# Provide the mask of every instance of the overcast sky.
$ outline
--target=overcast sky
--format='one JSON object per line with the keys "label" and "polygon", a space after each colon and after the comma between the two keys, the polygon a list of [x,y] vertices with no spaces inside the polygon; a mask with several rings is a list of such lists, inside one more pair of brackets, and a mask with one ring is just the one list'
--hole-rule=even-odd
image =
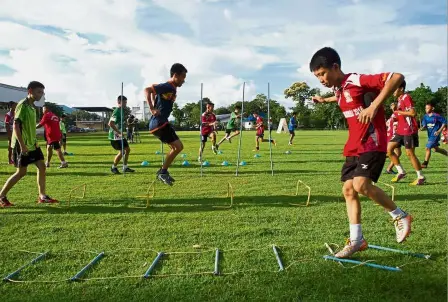
{"label": "overcast sky", "polygon": [[0,21],[0,82],[25,87],[30,80],[38,80],[45,83],[47,100],[71,106],[113,106],[124,81],[124,91],[131,105],[141,104],[143,97],[142,90],[148,85],[166,81],[169,77],[169,67],[176,62],[182,62],[189,70],[187,81],[178,92],[178,103],[200,100],[200,83],[204,82],[204,95],[221,107],[242,98],[242,83],[246,81],[246,96],[248,100],[258,93],[267,93],[267,82],[271,83],[271,97],[290,107],[292,102],[283,98],[282,91],[295,81],[306,81],[312,88],[320,85],[308,70],[309,60],[314,51],[324,46],[332,46],[338,50],[342,58],[342,67],[345,72],[374,73],[385,71],[396,71],[405,74],[410,89],[423,82],[435,89],[447,83],[447,46],[446,17],[447,5],[445,0],[318,0],[314,1],[302,0],[121,0],[1,0]]}

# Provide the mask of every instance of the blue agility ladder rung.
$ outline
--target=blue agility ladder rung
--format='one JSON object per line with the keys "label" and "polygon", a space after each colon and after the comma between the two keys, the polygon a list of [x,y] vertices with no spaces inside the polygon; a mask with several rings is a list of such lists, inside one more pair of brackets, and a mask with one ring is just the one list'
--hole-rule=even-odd
{"label": "blue agility ladder rung", "polygon": [[397,267],[393,267],[381,265],[373,263],[368,262],[364,262],[356,260],[339,258],[331,256],[326,255],[322,257],[327,260],[331,260],[339,262],[343,262],[361,265],[369,266],[375,268],[391,271],[395,271],[399,272],[403,271],[401,269]]}
{"label": "blue agility ladder rung", "polygon": [[283,271],[284,269],[284,268],[281,258],[279,254],[276,246],[274,244],[273,246],[272,245],[273,249],[273,250],[277,260],[279,267],[279,271]]}
{"label": "blue agility ladder rung", "polygon": [[419,253],[415,253],[403,250],[389,248],[375,245],[370,245],[369,243],[368,247],[374,249],[387,251],[392,252],[399,253],[403,254],[408,255],[419,258],[430,259],[430,257],[432,256]]}
{"label": "blue agility ladder rung", "polygon": [[158,252],[157,256],[156,257],[149,268],[148,269],[143,276],[145,279],[149,278],[152,271],[153,271],[157,264],[159,260],[163,257],[164,253],[165,252]]}
{"label": "blue agility ladder rung", "polygon": [[20,268],[3,278],[3,281],[7,282],[18,275],[23,269],[29,266],[34,264],[44,258],[48,253],[49,252],[47,252],[40,254],[40,255],[32,260],[28,263],[20,267]]}
{"label": "blue agility ladder rung", "polygon": [[215,256],[215,262],[214,271],[214,275],[218,275],[220,274],[219,269],[219,258],[220,250],[218,249],[216,249]]}
{"label": "blue agility ladder rung", "polygon": [[80,271],[74,276],[68,280],[73,281],[79,281],[79,280],[85,273],[88,269],[101,260],[101,259],[104,255],[104,252],[101,252],[88,264]]}

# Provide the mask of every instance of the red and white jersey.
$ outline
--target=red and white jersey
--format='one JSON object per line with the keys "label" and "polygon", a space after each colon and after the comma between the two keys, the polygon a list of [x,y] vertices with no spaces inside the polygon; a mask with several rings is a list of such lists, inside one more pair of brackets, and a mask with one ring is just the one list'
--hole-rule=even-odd
{"label": "red and white jersey", "polygon": [[[415,117],[405,116],[398,114],[398,120],[397,133],[398,135],[407,136],[414,134],[418,132],[418,124]],[[398,102],[397,109],[399,111],[409,111],[414,108],[414,103],[410,95],[405,93],[398,98]]]}
{"label": "red and white jersey", "polygon": [[392,114],[388,120],[386,121],[387,133],[387,141],[389,142],[392,138],[396,132],[397,127],[398,123],[397,115],[394,113],[392,113]]}
{"label": "red and white jersey", "polygon": [[214,126],[210,126],[209,124],[214,122],[216,121],[216,117],[214,113],[210,113],[204,112],[202,115],[201,119],[202,123],[201,132],[202,135],[207,135],[213,132],[214,130]]}
{"label": "red and white jersey", "polygon": [[257,135],[260,135],[264,133],[264,129],[263,120],[261,116],[257,116],[256,121],[256,128],[257,132],[256,130]]}
{"label": "red and white jersey", "polygon": [[349,136],[343,151],[344,156],[356,156],[368,152],[387,152],[387,132],[385,120],[385,114],[383,106],[379,107],[377,113],[372,122],[368,124],[364,124],[358,121],[358,116],[363,109],[369,107],[384,87],[385,83],[389,80],[393,73],[382,73],[373,75],[359,74],[352,73],[346,75],[340,88],[335,89],[335,94],[338,99],[338,104],[343,114],[347,121],[349,130]]}
{"label": "red and white jersey", "polygon": [[14,116],[15,112],[14,111],[10,111],[6,113],[4,123],[5,121],[5,127],[10,127],[8,128],[12,131],[13,130]]}

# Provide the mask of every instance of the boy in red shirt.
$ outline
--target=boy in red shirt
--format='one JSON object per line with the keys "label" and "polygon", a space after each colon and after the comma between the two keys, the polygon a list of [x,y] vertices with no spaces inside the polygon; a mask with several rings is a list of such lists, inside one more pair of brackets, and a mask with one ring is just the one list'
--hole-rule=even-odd
{"label": "boy in red shirt", "polygon": [[392,180],[392,182],[398,182],[406,176],[406,173],[401,165],[400,160],[393,151],[396,148],[401,145],[405,146],[406,154],[410,160],[417,174],[417,179],[410,185],[423,185],[426,180],[422,173],[422,169],[421,164],[415,153],[415,148],[419,146],[419,141],[418,132],[419,128],[416,119],[416,111],[414,107],[414,103],[410,95],[404,92],[406,87],[406,83],[404,80],[400,86],[395,90],[394,95],[398,101],[397,108],[394,112],[397,116],[398,122],[396,134],[394,136],[388,144],[388,154],[391,160],[397,169],[398,173]]}
{"label": "boy in red shirt", "polygon": [[[395,103],[391,103],[390,108],[392,111],[392,113],[390,117],[386,122],[387,132],[387,142],[389,143],[394,136],[396,132],[398,122],[397,115],[393,112],[396,110],[397,104]],[[393,164],[392,160],[386,169],[386,173],[389,174],[397,174],[394,170],[393,172],[394,162]],[[398,158],[400,157],[402,153],[401,151],[401,147],[400,145],[396,148],[395,148],[394,152]]]}
{"label": "boy in red shirt", "polygon": [[350,236],[344,248],[334,256],[341,258],[348,258],[356,252],[367,249],[368,245],[362,234],[361,223],[361,208],[359,194],[365,195],[387,210],[394,220],[397,242],[402,243],[410,234],[412,217],[397,207],[390,197],[372,183],[378,181],[386,160],[387,142],[387,134],[384,109],[382,105],[387,98],[391,96],[404,79],[403,75],[396,73],[383,73],[374,75],[356,74],[344,74],[341,69],[341,60],[337,52],[329,47],[325,47],[315,53],[310,62],[310,69],[323,85],[334,90],[335,96],[327,98],[316,96],[312,99],[318,103],[331,102],[337,102],[347,121],[349,128],[349,137],[343,151],[346,161],[342,168],[343,194],[345,198],[350,227]]}
{"label": "boy in red shirt", "polygon": [[259,151],[259,145],[260,141],[263,142],[272,142],[276,147],[276,141],[274,140],[264,139],[264,126],[262,117],[256,113],[253,113],[254,118],[256,118],[256,126],[255,124],[256,130],[256,149],[253,151]]}
{"label": "boy in red shirt", "polygon": [[214,154],[217,154],[216,147],[216,133],[215,129],[216,121],[216,117],[213,112],[214,108],[214,104],[210,102],[206,104],[206,111],[202,114],[201,119],[201,145],[199,149],[199,153],[198,160],[200,163],[202,160],[202,156],[205,145],[207,141],[208,137],[210,137],[212,141],[212,150]]}
{"label": "boy in red shirt", "polygon": [[44,115],[39,123],[36,127],[36,129],[44,127],[45,133],[45,138],[47,142],[47,156],[46,167],[50,167],[50,163],[53,153],[53,149],[55,150],[58,156],[61,161],[59,168],[67,168],[68,164],[65,160],[64,156],[61,150],[60,141],[62,137],[62,133],[60,129],[60,121],[59,117],[54,114],[47,106],[43,106],[43,111]]}
{"label": "boy in red shirt", "polygon": [[5,118],[5,126],[7,134],[8,140],[8,156],[9,164],[14,164],[14,159],[13,161],[11,142],[12,137],[15,112],[15,109],[17,104],[14,102],[10,102],[10,108],[9,112],[6,113]]}

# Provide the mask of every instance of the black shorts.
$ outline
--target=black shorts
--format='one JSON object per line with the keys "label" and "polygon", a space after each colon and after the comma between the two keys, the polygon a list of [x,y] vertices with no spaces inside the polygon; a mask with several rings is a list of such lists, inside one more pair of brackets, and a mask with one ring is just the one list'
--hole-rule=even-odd
{"label": "black shorts", "polygon": [[212,132],[206,135],[201,135],[201,142],[205,143],[205,141],[206,143],[209,136],[210,138],[210,135],[214,132]]}
{"label": "black shorts", "polygon": [[57,150],[61,149],[60,142],[58,141],[54,141],[56,142],[47,143],[47,146],[53,146],[51,147],[55,150]]}
{"label": "black shorts", "polygon": [[[126,139],[122,139],[124,140],[111,140],[111,145],[115,150],[120,151],[122,150],[122,148],[124,149],[128,147],[129,147],[129,145]],[[123,141],[123,145],[122,147],[122,143]]]}
{"label": "black shorts", "polygon": [[168,124],[162,128],[159,129],[152,133],[155,136],[162,142],[168,144],[169,144],[177,140],[179,140],[179,138],[176,133],[171,124]]}
{"label": "black shorts", "polygon": [[18,168],[22,167],[26,167],[30,164],[35,163],[40,160],[44,160],[44,156],[39,146],[34,151],[30,151],[25,155],[21,154],[20,144],[16,144],[14,148],[13,149],[13,156],[14,166]]}
{"label": "black shorts", "polygon": [[409,136],[405,136],[396,134],[391,138],[390,142],[394,142],[399,144],[400,146],[404,146],[406,150],[407,149],[411,149],[414,148],[419,147],[419,140],[418,133],[416,133],[414,134]]}
{"label": "black shorts", "polygon": [[62,139],[61,139],[63,143],[66,143],[67,139],[67,135],[66,134],[62,134]]}
{"label": "black shorts", "polygon": [[295,131],[293,130],[289,130],[289,132],[291,135],[295,135]]}
{"label": "black shorts", "polygon": [[264,137],[264,133],[260,133],[262,134],[256,134],[256,137],[259,138],[263,139]]}
{"label": "black shorts", "polygon": [[239,131],[237,129],[233,128],[231,129],[226,129],[226,134],[229,135],[233,132]]}
{"label": "black shorts", "polygon": [[359,157],[355,156],[346,157],[346,161],[342,167],[341,176],[341,181],[345,182],[346,181],[360,176],[370,178],[373,182],[377,182],[382,172],[385,163],[386,157],[386,153],[382,152],[368,152],[360,155]]}

